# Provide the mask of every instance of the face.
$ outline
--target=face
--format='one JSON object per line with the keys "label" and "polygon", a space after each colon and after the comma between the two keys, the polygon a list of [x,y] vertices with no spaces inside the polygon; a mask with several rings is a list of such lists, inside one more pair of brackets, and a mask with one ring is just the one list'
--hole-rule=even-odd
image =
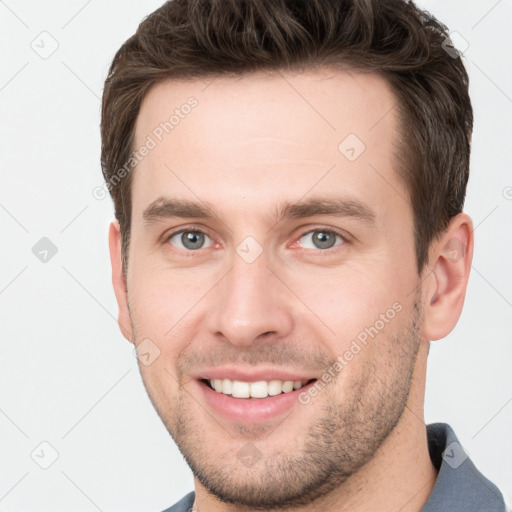
{"label": "face", "polygon": [[[154,139],[155,143],[134,170],[132,189],[133,208],[127,277],[128,335],[146,356],[139,358],[140,370],[148,395],[201,485],[224,501],[261,509],[305,504],[333,489],[372,458],[403,416],[408,400],[416,357],[421,344],[422,302],[418,286],[411,211],[406,190],[396,172],[398,122],[389,85],[378,75],[323,70],[292,74],[257,73],[240,78],[218,78],[211,82],[167,82],[156,85],[144,100],[136,125],[135,149]],[[172,128],[163,123],[178,109]]]}

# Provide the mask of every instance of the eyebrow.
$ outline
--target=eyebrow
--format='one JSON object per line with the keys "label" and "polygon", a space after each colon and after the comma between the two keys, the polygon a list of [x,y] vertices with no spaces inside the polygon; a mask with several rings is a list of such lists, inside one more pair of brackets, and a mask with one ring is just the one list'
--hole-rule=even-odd
{"label": "eyebrow", "polygon": [[[335,197],[329,196],[327,197],[313,197],[303,201],[291,202],[287,201],[275,208],[273,219],[276,223],[286,220],[298,219],[322,215],[327,215],[337,217],[351,217],[374,225],[376,218],[376,214],[371,208],[359,200],[354,198]],[[162,196],[150,203],[143,213],[144,224],[150,224],[170,218],[178,218],[209,219],[220,218],[211,204],[203,201],[199,202]]]}

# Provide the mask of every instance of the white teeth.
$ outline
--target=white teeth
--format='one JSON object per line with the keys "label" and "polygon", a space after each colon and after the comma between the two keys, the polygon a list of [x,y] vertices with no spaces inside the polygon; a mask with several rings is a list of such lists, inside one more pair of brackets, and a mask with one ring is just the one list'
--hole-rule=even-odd
{"label": "white teeth", "polygon": [[268,396],[272,396],[277,395],[281,393],[282,391],[282,382],[277,380],[273,380],[269,382]]}
{"label": "white teeth", "polygon": [[285,394],[286,393],[293,391],[294,383],[294,381],[285,381],[282,385],[282,390]]}
{"label": "white teeth", "polygon": [[268,385],[266,381],[257,381],[259,382],[254,382],[250,384],[250,396],[256,398],[266,398],[268,395]]}
{"label": "white teeth", "polygon": [[229,379],[223,379],[222,384],[222,389],[219,391],[229,395],[232,394],[232,384],[233,382]]}
{"label": "white teeth", "polygon": [[237,381],[233,381],[232,384],[232,396],[236,398],[249,398],[250,394],[250,387],[249,383],[245,382]]}
{"label": "white teeth", "polygon": [[252,383],[228,379],[209,379],[210,384],[214,390],[220,393],[231,395],[235,398],[264,398],[290,392],[300,388],[309,381],[283,381],[277,380],[250,382]]}

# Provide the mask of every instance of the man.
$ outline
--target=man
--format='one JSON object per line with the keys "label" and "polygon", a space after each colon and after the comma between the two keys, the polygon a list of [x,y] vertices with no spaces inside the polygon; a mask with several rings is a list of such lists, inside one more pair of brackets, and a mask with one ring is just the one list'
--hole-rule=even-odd
{"label": "man", "polygon": [[152,403],[193,471],[196,489],[168,511],[216,512],[241,510],[340,511],[504,511],[503,499],[497,488],[476,470],[447,424],[425,425],[423,412],[426,366],[430,341],[444,337],[454,328],[462,309],[473,251],[473,224],[462,210],[468,176],[472,117],[466,70],[447,39],[447,29],[410,2],[358,0],[173,0],[149,16],[116,54],[106,82],[102,112],[102,169],[115,205],[116,220],[109,230],[114,285],[123,335],[138,348],[140,373]]}

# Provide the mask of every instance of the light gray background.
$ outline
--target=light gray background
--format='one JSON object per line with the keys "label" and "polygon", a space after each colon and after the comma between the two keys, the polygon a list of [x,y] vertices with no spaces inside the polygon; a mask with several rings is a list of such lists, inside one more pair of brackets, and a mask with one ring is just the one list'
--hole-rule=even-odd
{"label": "light gray background", "polygon": [[[161,511],[192,489],[192,475],[146,397],[131,346],[119,333],[115,319],[117,311],[110,280],[110,265],[107,248],[107,227],[114,214],[110,199],[96,200],[91,191],[101,185],[99,124],[101,92],[111,58],[122,42],[134,32],[140,20],[160,5],[160,0],[133,2],[118,0],[0,1],[0,105],[1,109],[0,196],[1,257],[0,274],[0,511]],[[432,344],[426,396],[426,422],[443,421],[450,423],[478,468],[501,488],[509,505],[512,501],[512,389],[510,320],[512,309],[512,288],[510,266],[512,259],[512,182],[511,169],[512,82],[510,61],[512,13],[512,0],[488,1],[426,1],[420,2],[470,44],[464,53],[470,76],[475,119],[472,165],[466,208],[475,221],[476,251],[464,312],[453,334]],[[40,238],[47,237],[59,248],[57,254],[44,264],[31,251]],[[60,456],[47,470],[37,465],[51,462],[51,449],[43,441],[50,443]],[[45,60],[35,51],[47,52],[58,43],[56,51]]]}

